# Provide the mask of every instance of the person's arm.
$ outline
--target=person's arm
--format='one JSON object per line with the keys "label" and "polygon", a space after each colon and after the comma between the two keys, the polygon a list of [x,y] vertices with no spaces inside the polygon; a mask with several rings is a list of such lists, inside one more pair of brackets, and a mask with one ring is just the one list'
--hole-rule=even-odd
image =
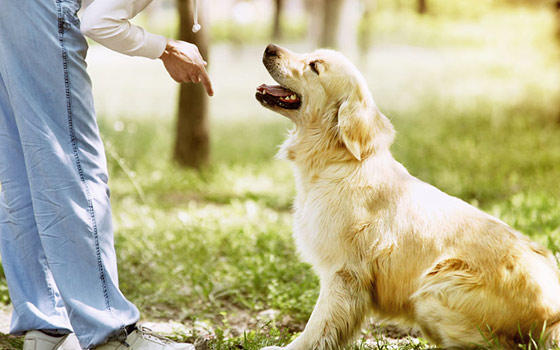
{"label": "person's arm", "polygon": [[191,82],[198,83],[202,82],[208,94],[212,96],[213,92],[211,83],[205,68],[206,64],[195,45],[181,41],[169,40],[165,37],[148,32],[142,28],[131,23],[130,20],[150,4],[152,0],[94,0],[83,12],[81,20],[81,29],[82,33],[97,42],[115,51],[132,56],[141,56],[153,59],[161,58],[171,77],[178,82]]}
{"label": "person's arm", "polygon": [[147,32],[142,28],[131,23],[130,20],[145,8],[153,0],[94,0],[85,10],[82,15],[81,22],[81,29],[82,33],[97,42],[115,51],[132,56],[141,56],[153,59],[160,57],[164,51],[168,40],[163,36]]}

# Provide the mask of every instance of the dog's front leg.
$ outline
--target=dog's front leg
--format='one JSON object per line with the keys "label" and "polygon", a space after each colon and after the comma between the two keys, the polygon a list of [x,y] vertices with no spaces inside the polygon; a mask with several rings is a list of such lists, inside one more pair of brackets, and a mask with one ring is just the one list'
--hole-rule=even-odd
{"label": "dog's front leg", "polygon": [[[304,331],[299,337],[286,347],[287,350],[333,350],[340,349],[351,340],[360,328],[371,305],[371,299],[368,286],[357,278],[357,274],[342,268],[333,275],[321,280],[321,288],[319,298]],[[269,347],[262,349],[278,349],[278,347]]]}

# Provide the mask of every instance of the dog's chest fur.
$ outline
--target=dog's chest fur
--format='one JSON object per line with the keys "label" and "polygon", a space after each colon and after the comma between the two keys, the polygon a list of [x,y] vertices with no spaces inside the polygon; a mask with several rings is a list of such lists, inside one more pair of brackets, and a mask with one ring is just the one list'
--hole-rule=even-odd
{"label": "dog's chest fur", "polygon": [[348,224],[347,210],[342,203],[346,202],[344,193],[333,193],[328,187],[319,183],[298,191],[294,205],[295,209],[294,220],[294,237],[302,258],[313,265],[317,270],[327,269],[344,264],[346,257],[346,244],[341,237],[341,233]]}
{"label": "dog's chest fur", "polygon": [[302,172],[296,167],[295,173],[297,190],[297,194],[294,205],[295,209],[294,218],[294,237],[300,253],[305,260],[313,265],[317,271],[330,271],[338,269],[346,265],[359,265],[365,249],[370,249],[379,238],[377,234],[384,225],[388,224],[387,219],[393,217],[385,212],[390,209],[385,204],[387,194],[380,190],[383,185],[376,183],[376,176],[367,169],[359,169],[351,165],[343,165],[326,169],[323,173],[310,176],[308,172]]}

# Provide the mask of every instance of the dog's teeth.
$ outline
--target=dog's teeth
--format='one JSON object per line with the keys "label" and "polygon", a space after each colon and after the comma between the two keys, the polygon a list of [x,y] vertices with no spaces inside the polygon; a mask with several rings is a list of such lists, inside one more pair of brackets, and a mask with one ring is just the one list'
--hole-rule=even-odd
{"label": "dog's teeth", "polygon": [[290,99],[291,97],[291,100],[296,100],[296,95],[291,95]]}

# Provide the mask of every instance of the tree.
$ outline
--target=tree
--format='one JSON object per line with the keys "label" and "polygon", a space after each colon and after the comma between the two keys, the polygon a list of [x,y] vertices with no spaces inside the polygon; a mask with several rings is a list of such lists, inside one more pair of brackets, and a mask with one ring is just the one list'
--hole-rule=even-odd
{"label": "tree", "polygon": [[560,0],[557,0],[555,3],[555,10],[557,22],[557,38],[560,42]]}
{"label": "tree", "polygon": [[283,9],[285,2],[284,0],[274,0],[275,7],[274,16],[273,27],[273,31],[272,36],[273,40],[280,40],[282,37],[281,16],[282,16]]}
{"label": "tree", "polygon": [[[189,167],[198,168],[205,164],[208,160],[210,151],[209,138],[208,101],[208,97],[202,85],[189,83],[180,85],[176,135],[174,154],[174,159],[181,165]],[[202,29],[196,33],[192,33],[193,21],[193,14],[192,1],[188,0],[177,0],[179,15],[179,39],[197,45],[203,57],[208,61],[208,29],[204,22],[204,1],[200,1],[199,20],[202,25]]]}
{"label": "tree", "polygon": [[321,29],[322,18],[320,18],[322,13],[322,4],[323,0],[305,0],[304,3],[307,14],[307,40],[310,46],[316,46],[320,44],[318,38],[320,37]]}
{"label": "tree", "polygon": [[418,5],[417,10],[419,14],[423,14],[427,13],[427,0],[418,0]]}
{"label": "tree", "polygon": [[361,58],[365,58],[366,56],[372,41],[373,28],[372,28],[374,13],[376,9],[377,5],[377,0],[363,0],[363,10],[358,28],[358,34],[357,39],[359,52]]}
{"label": "tree", "polygon": [[[554,8],[556,16],[556,38],[559,44],[560,44],[560,0],[556,0],[554,4]],[[558,116],[556,119],[559,125],[560,123],[560,108],[558,112]]]}
{"label": "tree", "polygon": [[324,47],[336,48],[338,44],[338,33],[340,22],[341,13],[343,8],[344,0],[322,0],[322,16],[321,31],[319,41],[319,46]]}

